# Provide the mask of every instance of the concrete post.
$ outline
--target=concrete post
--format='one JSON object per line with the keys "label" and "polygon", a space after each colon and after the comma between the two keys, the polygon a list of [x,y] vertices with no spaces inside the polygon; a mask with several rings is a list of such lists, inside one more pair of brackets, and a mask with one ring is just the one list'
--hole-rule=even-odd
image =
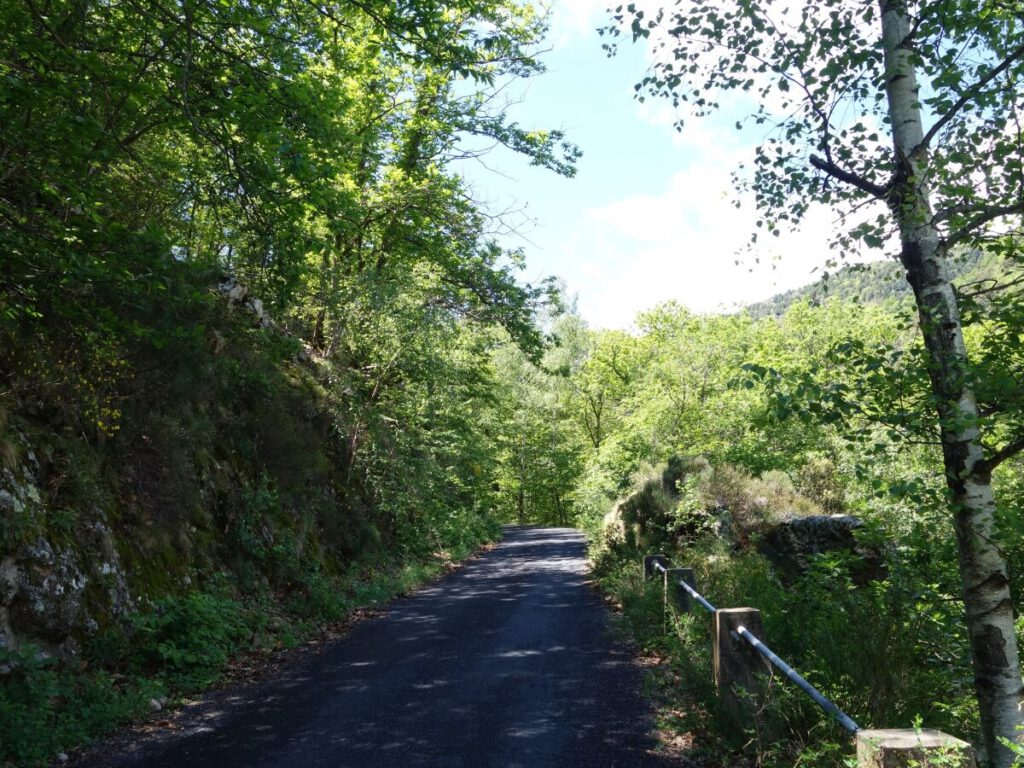
{"label": "concrete post", "polygon": [[753,726],[753,716],[760,709],[764,699],[763,678],[770,670],[765,659],[741,637],[733,638],[732,633],[742,626],[760,639],[764,639],[760,610],[749,608],[718,609],[714,615],[713,667],[715,682],[724,712],[735,724],[745,727]]}
{"label": "concrete post", "polygon": [[652,554],[643,557],[643,572],[644,580],[647,581],[654,579],[657,574],[654,567],[656,562],[667,568],[669,564],[668,558],[663,554]]}
{"label": "concrete post", "polygon": [[690,596],[685,590],[678,586],[678,582],[682,580],[696,590],[695,574],[693,568],[669,568],[664,572],[665,586],[665,596],[666,608],[671,607],[679,611],[688,613],[692,610],[694,602]]}
{"label": "concrete post", "polygon": [[892,729],[860,730],[856,735],[858,768],[907,768],[911,766],[942,766],[946,768],[975,768],[976,764],[970,744],[942,732],[934,730]]}

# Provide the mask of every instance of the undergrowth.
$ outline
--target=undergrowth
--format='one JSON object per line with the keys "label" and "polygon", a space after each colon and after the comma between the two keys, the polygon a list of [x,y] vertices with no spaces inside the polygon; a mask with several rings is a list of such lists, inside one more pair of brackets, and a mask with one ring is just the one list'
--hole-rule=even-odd
{"label": "undergrowth", "polygon": [[[765,642],[863,727],[912,727],[916,721],[971,741],[976,734],[967,730],[976,720],[966,648],[954,607],[926,591],[907,565],[892,557],[889,579],[858,586],[851,581],[849,564],[836,555],[819,557],[809,573],[793,584],[781,585],[763,558],[752,552],[730,552],[722,542],[707,538],[673,556],[674,564],[694,567],[702,593],[718,607],[752,606],[762,610]],[[595,576],[604,591],[622,607],[622,623],[647,656],[657,659],[653,679],[660,703],[660,727],[668,740],[690,744],[685,756],[703,766],[757,765],[766,768],[829,768],[854,764],[852,738],[798,689],[779,675],[767,681],[770,701],[748,723],[732,723],[721,711],[713,682],[711,617],[703,611],[687,614],[665,609],[661,583],[642,581],[639,550],[620,549],[602,553],[595,562]]]}

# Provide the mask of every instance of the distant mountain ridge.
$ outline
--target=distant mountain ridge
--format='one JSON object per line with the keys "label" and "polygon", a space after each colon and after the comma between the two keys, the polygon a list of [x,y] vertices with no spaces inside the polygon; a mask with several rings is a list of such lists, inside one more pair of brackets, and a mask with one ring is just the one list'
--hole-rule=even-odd
{"label": "distant mountain ridge", "polygon": [[[905,278],[903,266],[892,259],[861,264],[847,265],[811,284],[777,294],[766,300],[750,304],[741,310],[756,319],[773,316],[781,316],[792,304],[805,300],[820,302],[832,297],[861,304],[876,304],[891,305],[894,309],[911,297],[911,289]],[[956,283],[963,284],[1005,275],[1008,267],[1006,260],[999,256],[975,250],[959,255],[951,261]]]}

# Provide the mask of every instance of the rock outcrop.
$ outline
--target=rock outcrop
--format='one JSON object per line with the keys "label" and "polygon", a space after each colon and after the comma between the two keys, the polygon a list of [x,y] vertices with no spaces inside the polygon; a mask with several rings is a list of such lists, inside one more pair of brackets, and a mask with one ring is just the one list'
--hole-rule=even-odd
{"label": "rock outcrop", "polygon": [[852,556],[851,575],[857,584],[886,577],[883,554],[876,548],[865,545],[858,540],[855,532],[864,526],[863,521],[855,516],[845,515],[788,516],[769,529],[760,540],[757,548],[772,564],[782,581],[790,581],[807,572],[815,556],[827,553],[845,553]]}
{"label": "rock outcrop", "polygon": [[[85,527],[87,534],[73,541],[57,544],[40,535],[0,557],[0,648],[18,649],[25,639],[51,653],[71,655],[77,654],[79,639],[96,631],[99,625],[92,615],[96,611],[105,617],[125,615],[134,607],[126,576],[111,533],[100,510],[90,512],[95,519]],[[0,470],[0,520],[9,531],[33,527],[51,511],[44,508],[38,482],[39,463],[29,449],[25,461],[16,468]]]}
{"label": "rock outcrop", "polygon": [[256,325],[263,328],[273,327],[273,321],[269,314],[266,310],[261,299],[250,294],[249,289],[237,281],[234,277],[228,276],[219,283],[218,288],[221,293],[227,300],[229,306],[241,308],[253,316]]}

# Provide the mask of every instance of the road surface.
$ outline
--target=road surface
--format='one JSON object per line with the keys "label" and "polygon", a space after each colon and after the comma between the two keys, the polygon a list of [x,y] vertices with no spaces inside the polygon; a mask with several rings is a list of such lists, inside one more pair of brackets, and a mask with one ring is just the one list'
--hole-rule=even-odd
{"label": "road surface", "polygon": [[180,718],[184,727],[124,743],[124,738],[96,748],[78,765],[94,768],[310,768],[323,767],[539,768],[558,766],[645,768],[669,764],[652,753],[650,713],[640,694],[641,674],[629,652],[608,635],[608,611],[586,581],[585,544],[581,533],[568,529],[509,527],[501,544],[434,585],[389,605],[386,615],[358,624],[351,635],[263,681],[215,693]]}

